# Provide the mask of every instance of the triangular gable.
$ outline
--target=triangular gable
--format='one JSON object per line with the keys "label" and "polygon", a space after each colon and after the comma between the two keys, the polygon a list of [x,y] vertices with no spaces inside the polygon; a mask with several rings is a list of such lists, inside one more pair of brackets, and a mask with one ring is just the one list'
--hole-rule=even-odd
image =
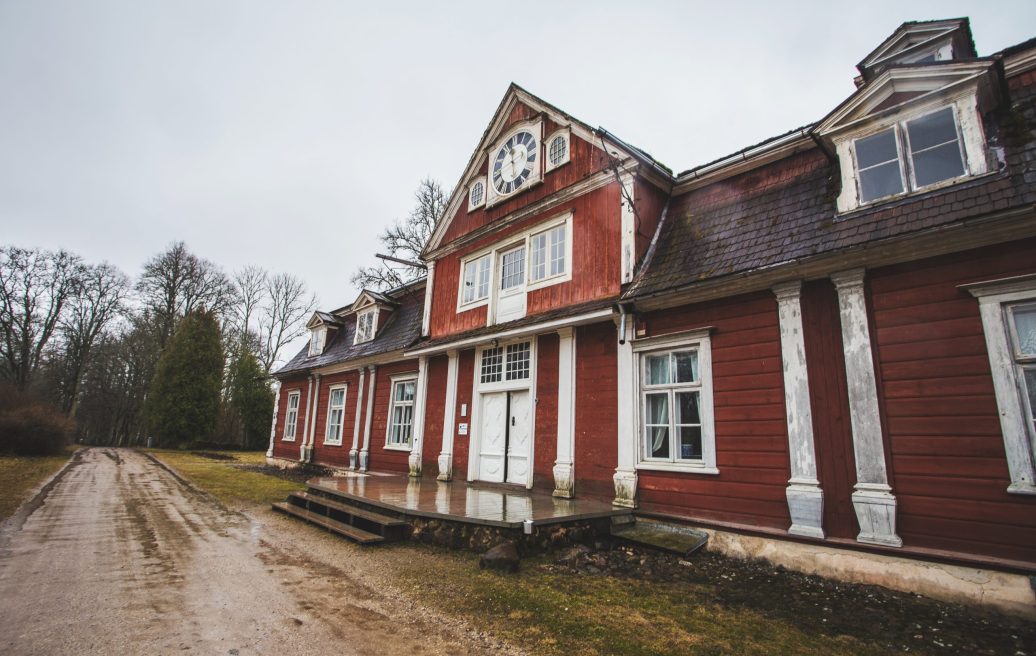
{"label": "triangular gable", "polygon": [[306,328],[311,330],[325,325],[333,327],[337,327],[341,325],[340,321],[330,314],[319,311],[315,311],[307,323]]}
{"label": "triangular gable", "polygon": [[383,294],[372,290],[364,289],[353,304],[349,307],[349,311],[354,313],[368,308],[372,306],[378,306],[390,308],[396,306],[397,303]]}
{"label": "triangular gable", "polygon": [[478,173],[488,150],[503,134],[507,127],[509,117],[517,104],[521,103],[533,109],[537,113],[542,113],[555,123],[569,127],[573,135],[591,143],[599,145],[603,143],[610,154],[621,160],[640,154],[634,153],[619,145],[604,132],[595,129],[523,89],[516,84],[511,83],[453,190],[444,212],[424,249],[425,254],[438,248],[460,206],[467,199],[467,190],[466,183]]}
{"label": "triangular gable", "polygon": [[915,63],[926,60],[936,61],[955,60],[975,57],[976,53],[970,30],[969,21],[965,18],[904,23],[891,35],[857,65],[864,81],[869,81],[890,65]]}
{"label": "triangular gable", "polygon": [[896,111],[903,105],[923,102],[927,97],[945,94],[970,85],[977,85],[983,99],[996,89],[991,80],[994,69],[994,62],[988,59],[965,62],[948,62],[939,65],[899,66],[887,69],[876,78],[859,89],[816,125],[815,132],[823,136],[849,127],[883,113]]}

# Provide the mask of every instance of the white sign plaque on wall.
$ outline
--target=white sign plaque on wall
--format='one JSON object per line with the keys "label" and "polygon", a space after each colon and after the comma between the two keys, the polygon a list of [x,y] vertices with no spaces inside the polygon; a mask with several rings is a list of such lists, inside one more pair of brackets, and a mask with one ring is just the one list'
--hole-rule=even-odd
{"label": "white sign plaque on wall", "polygon": [[468,435],[468,423],[460,423],[458,426],[458,434],[462,436]]}

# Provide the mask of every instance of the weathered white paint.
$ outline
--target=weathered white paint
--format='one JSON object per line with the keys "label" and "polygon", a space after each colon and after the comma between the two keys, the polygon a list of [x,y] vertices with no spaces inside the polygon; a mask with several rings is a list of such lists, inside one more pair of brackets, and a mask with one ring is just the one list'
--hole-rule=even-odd
{"label": "weathered white paint", "polygon": [[983,326],[1011,482],[1007,491],[1016,494],[1036,495],[1036,456],[1034,452],[1036,437],[1031,434],[1032,427],[1027,417],[1021,390],[1025,388],[1015,363],[1004,308],[1005,304],[1036,300],[1036,276],[1029,275],[965,286],[977,298]]}
{"label": "weathered white paint", "polygon": [[313,391],[314,377],[311,375],[308,380],[307,393],[307,401],[303,423],[302,438],[299,445],[300,450],[299,455],[299,461],[304,463],[306,448],[307,438],[309,431],[311,409],[313,398]]}
{"label": "weathered white paint", "polygon": [[427,275],[425,287],[425,291],[422,320],[422,336],[426,337],[430,335],[430,322],[432,302],[432,297],[434,286],[435,261],[427,262]]}
{"label": "weathered white paint", "polygon": [[817,476],[810,396],[801,313],[801,280],[775,285],[772,289],[777,299],[781,339],[785,400],[791,475],[786,492],[787,501],[792,522],[788,532],[795,535],[824,538],[823,523],[823,496]]}
{"label": "weathered white paint", "polygon": [[836,287],[838,296],[857,480],[852,498],[861,531],[856,539],[861,542],[897,546],[903,544],[896,532],[896,500],[888,483],[875,375],[864,290],[864,269],[854,269],[836,273],[830,276]]}
{"label": "weathered white paint", "polygon": [[359,439],[361,423],[360,424],[365,388],[365,371],[362,367],[359,371],[359,378],[358,391],[355,409],[353,437],[349,455],[349,469],[356,470],[358,466],[358,459]]}
{"label": "weathered white paint", "polygon": [[363,444],[359,454],[359,470],[363,472],[367,471],[369,462],[369,448],[373,414],[373,404],[375,399],[377,367],[373,366],[368,367],[370,374],[363,439]]}
{"label": "weathered white paint", "polygon": [[421,466],[427,397],[427,356],[420,356],[418,360],[418,376],[416,384],[416,395],[414,412],[413,416],[412,441],[408,464],[410,477],[419,477],[421,473]]}
{"label": "weathered white paint", "polygon": [[446,395],[444,407],[444,414],[441,452],[438,458],[439,471],[437,479],[441,481],[448,481],[452,479],[452,470],[453,448],[458,376],[459,354],[456,350],[448,352]]}
{"label": "weathered white paint", "polygon": [[553,470],[555,485],[553,496],[570,499],[574,496],[575,412],[576,386],[575,369],[576,365],[575,332],[572,327],[559,329],[557,419],[557,455]]}
{"label": "weathered white paint", "polygon": [[274,381],[275,393],[275,397],[271,422],[270,439],[269,447],[266,453],[266,458],[272,458],[274,449],[277,421],[278,415],[280,394],[282,387],[281,383],[278,381]]}
{"label": "weathered white paint", "polygon": [[634,317],[629,316],[625,325],[624,344],[617,344],[617,372],[618,388],[617,429],[618,437],[617,466],[613,479],[615,494],[613,505],[624,507],[635,508],[638,479],[636,470],[639,432],[636,422],[635,408],[638,396],[635,378],[635,357],[632,346],[634,331]]}
{"label": "weathered white paint", "polygon": [[632,281],[636,262],[636,217],[633,203],[635,190],[633,176],[625,173],[620,179],[622,188],[620,195],[621,256],[621,282],[624,284]]}
{"label": "weathered white paint", "polygon": [[312,461],[313,448],[316,438],[316,427],[318,419],[320,387],[322,379],[322,375],[318,373],[314,377],[312,408],[311,424],[308,433],[308,440],[303,440],[303,449],[302,460],[307,463]]}

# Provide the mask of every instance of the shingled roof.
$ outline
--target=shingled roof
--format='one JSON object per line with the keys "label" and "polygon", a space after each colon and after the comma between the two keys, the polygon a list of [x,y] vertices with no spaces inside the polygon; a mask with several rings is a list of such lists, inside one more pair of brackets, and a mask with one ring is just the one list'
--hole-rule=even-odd
{"label": "shingled roof", "polygon": [[399,305],[389,315],[384,325],[380,326],[374,340],[354,345],[356,323],[354,314],[338,319],[344,325],[330,337],[323,353],[310,357],[307,344],[287,363],[272,375],[278,379],[324,367],[401,350],[413,343],[420,337],[424,302],[424,284],[420,281],[385,294],[385,298]]}

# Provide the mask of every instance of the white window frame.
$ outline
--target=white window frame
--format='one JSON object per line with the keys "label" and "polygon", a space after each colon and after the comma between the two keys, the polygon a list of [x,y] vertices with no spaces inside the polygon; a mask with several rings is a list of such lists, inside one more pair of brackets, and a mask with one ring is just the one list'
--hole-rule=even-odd
{"label": "white window frame", "polygon": [[[567,220],[530,234],[527,240],[526,289],[537,289],[554,283],[556,279],[571,279],[571,222]],[[563,246],[564,269],[560,272],[555,274],[550,274],[551,256],[550,234],[559,229],[564,229],[565,240]],[[533,241],[543,235],[545,239],[545,275],[540,278],[534,278]]]}
{"label": "white window frame", "polygon": [[[943,97],[921,105],[902,110],[879,121],[867,123],[844,132],[834,140],[836,153],[840,164],[842,188],[836,204],[840,214],[874,206],[893,200],[927,192],[956,184],[963,180],[987,173],[989,169],[986,152],[986,141],[974,90],[967,90],[949,98]],[[905,124],[948,108],[952,110],[964,172],[959,176],[920,187],[916,186]],[[903,188],[901,192],[862,202],[855,146],[856,141],[884,131],[894,127],[900,171]]]}
{"label": "white window frame", "polygon": [[[372,341],[376,335],[378,326],[378,309],[376,306],[369,309],[365,309],[356,313],[356,326],[354,334],[354,345],[367,342]],[[361,332],[360,328],[362,319],[367,316],[371,316],[370,325],[370,333],[361,339]]]}
{"label": "white window frame", "polygon": [[[286,401],[285,422],[282,437],[282,441],[287,442],[294,442],[296,438],[298,417],[300,408],[301,390],[297,389],[289,391]],[[291,405],[293,398],[296,404],[293,410]],[[291,428],[290,434],[287,430]],[[294,413],[294,418],[291,414]]]}
{"label": "white window frame", "polygon": [[[486,200],[488,195],[487,186],[488,188],[487,178],[483,177],[479,177],[471,181],[467,186],[468,200],[468,212],[470,213],[486,206]],[[476,204],[472,204],[472,194],[475,186],[480,183],[482,184],[482,196],[480,202]]]}
{"label": "white window frame", "polygon": [[[392,376],[390,377],[388,413],[386,425],[385,449],[410,452],[412,448],[416,420],[416,406],[418,378],[417,373],[407,373]],[[397,406],[396,395],[397,385],[404,384],[408,382],[414,382],[414,394],[412,400],[400,403],[411,407],[410,438],[409,443],[392,443],[393,417],[394,411]]]}
{"label": "white window frame", "polygon": [[[335,446],[341,446],[345,420],[345,410],[347,402],[347,398],[348,384],[336,384],[328,388],[328,405],[325,426],[324,445]],[[333,393],[338,390],[342,390],[342,404],[339,409],[341,412],[341,418],[336,436],[330,435],[332,413],[335,408],[332,403]]]}
{"label": "white window frame", "polygon": [[[634,405],[635,423],[637,430],[637,469],[715,475],[719,473],[716,463],[716,454],[712,376],[711,343],[708,329],[704,329],[638,340],[631,345],[635,359],[633,387],[636,393],[636,401]],[[671,448],[671,456],[668,460],[646,458],[646,442],[647,436],[646,423],[645,395],[653,390],[670,391],[671,398],[679,390],[699,391],[699,407],[702,442],[702,459],[698,461],[686,461],[677,459]],[[698,354],[699,382],[693,383],[670,384],[644,389],[644,368],[647,355],[695,350]],[[673,409],[670,405],[670,426],[673,421]],[[670,439],[674,439],[671,430]]]}
{"label": "white window frame", "polygon": [[[493,272],[495,263],[492,251],[481,251],[476,254],[461,260],[460,267],[459,286],[457,300],[457,313],[487,305],[493,289]],[[466,274],[467,266],[473,266],[484,259],[487,263],[488,282],[485,296],[476,297],[465,303],[464,298]],[[478,272],[476,268],[475,279],[477,294]]]}
{"label": "white window frame", "polygon": [[327,329],[325,325],[317,328],[311,329],[311,333],[308,354],[310,357],[322,354],[326,345]]}
{"label": "white window frame", "polygon": [[1036,495],[1036,431],[1033,427],[1024,380],[1020,374],[1023,366],[1032,364],[1023,361],[1015,351],[1016,338],[1011,313],[1013,307],[1036,303],[1036,274],[961,286],[978,299],[1005,448],[1006,457],[1011,480],[1006,492],[1014,494]]}
{"label": "white window frame", "polygon": [[[555,131],[548,136],[544,141],[544,160],[545,172],[549,172],[563,166],[571,161],[571,132],[569,128],[563,128]],[[550,160],[550,149],[553,142],[558,137],[564,138],[565,144],[565,154],[561,161],[556,164],[552,164]]]}

